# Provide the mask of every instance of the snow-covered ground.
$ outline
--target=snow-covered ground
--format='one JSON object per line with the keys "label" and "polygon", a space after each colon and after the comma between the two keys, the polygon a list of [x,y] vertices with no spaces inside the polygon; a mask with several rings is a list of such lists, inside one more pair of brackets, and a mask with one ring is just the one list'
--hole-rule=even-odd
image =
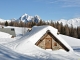
{"label": "snow-covered ground", "polygon": [[80,53],[80,39],[72,38],[74,37],[65,36],[60,34],[61,37],[73,48],[73,50],[79,53]]}
{"label": "snow-covered ground", "polygon": [[[12,36],[7,33],[1,32],[0,31],[0,36],[1,34],[0,39],[0,60],[80,60],[80,47],[79,49],[80,45],[80,40],[75,38],[69,37],[70,36],[59,35],[75,50],[71,52],[67,52],[61,49],[56,51],[53,51],[49,49],[47,50],[42,49],[33,44],[32,42],[28,41],[25,43],[27,44],[25,48],[21,48],[25,50],[25,51],[19,51],[19,49],[15,48],[13,48],[13,44],[14,46],[17,42],[21,43],[24,42],[20,40],[22,40],[23,39],[24,40],[26,38],[26,34],[25,33],[23,37],[23,28],[16,27],[11,27],[16,29],[15,30],[16,34],[17,34],[15,38],[11,38],[8,36]],[[1,37],[3,35],[5,36],[3,38]],[[17,44],[16,48],[18,46]],[[21,42],[19,42],[19,41],[21,41]],[[25,49],[26,47],[26,50]]]}

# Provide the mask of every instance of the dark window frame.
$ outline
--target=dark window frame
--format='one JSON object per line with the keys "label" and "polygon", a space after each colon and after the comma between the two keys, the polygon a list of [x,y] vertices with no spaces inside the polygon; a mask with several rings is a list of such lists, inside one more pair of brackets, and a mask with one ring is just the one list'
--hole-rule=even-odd
{"label": "dark window frame", "polygon": [[14,31],[14,28],[11,28],[11,31]]}

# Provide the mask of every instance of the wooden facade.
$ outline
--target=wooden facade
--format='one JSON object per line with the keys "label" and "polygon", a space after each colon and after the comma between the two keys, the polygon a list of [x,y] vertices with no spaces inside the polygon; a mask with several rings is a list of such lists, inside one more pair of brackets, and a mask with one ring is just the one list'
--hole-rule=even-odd
{"label": "wooden facade", "polygon": [[41,40],[39,40],[34,44],[41,48],[45,49],[49,49],[56,50],[63,49],[67,51],[69,51],[69,49],[65,46],[63,45],[65,44],[63,44],[54,36],[53,35],[49,30],[39,39]]}

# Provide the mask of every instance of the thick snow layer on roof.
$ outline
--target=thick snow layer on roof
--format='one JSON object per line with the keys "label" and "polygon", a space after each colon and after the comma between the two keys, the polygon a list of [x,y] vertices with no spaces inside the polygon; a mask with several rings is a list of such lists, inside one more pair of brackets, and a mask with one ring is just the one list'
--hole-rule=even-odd
{"label": "thick snow layer on roof", "polygon": [[45,34],[47,30],[51,30],[50,31],[52,30],[56,36],[57,32],[57,29],[54,28],[50,26],[34,26],[32,29],[32,31],[28,33],[28,37],[29,35],[28,40],[30,41],[34,44]]}
{"label": "thick snow layer on roof", "polygon": [[73,51],[73,50],[62,38],[58,35],[57,34],[58,31],[56,31],[58,30],[50,26],[34,26],[30,32],[26,33],[26,35],[22,38],[21,39],[16,41],[15,43],[16,43],[14,48],[18,50],[19,50],[23,51],[27,49],[27,43],[30,42],[33,44],[35,44],[46,32],[48,30],[60,41],[71,51]]}

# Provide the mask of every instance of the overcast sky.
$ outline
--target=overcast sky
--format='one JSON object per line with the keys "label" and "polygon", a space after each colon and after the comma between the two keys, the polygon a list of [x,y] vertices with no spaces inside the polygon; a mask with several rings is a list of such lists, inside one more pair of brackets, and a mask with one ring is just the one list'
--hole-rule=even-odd
{"label": "overcast sky", "polygon": [[15,18],[17,19],[22,15],[26,13],[32,16],[37,15],[39,15],[41,19],[46,20],[55,20],[64,19],[68,19],[80,17],[80,0],[0,0],[0,18],[4,19],[8,19]]}

